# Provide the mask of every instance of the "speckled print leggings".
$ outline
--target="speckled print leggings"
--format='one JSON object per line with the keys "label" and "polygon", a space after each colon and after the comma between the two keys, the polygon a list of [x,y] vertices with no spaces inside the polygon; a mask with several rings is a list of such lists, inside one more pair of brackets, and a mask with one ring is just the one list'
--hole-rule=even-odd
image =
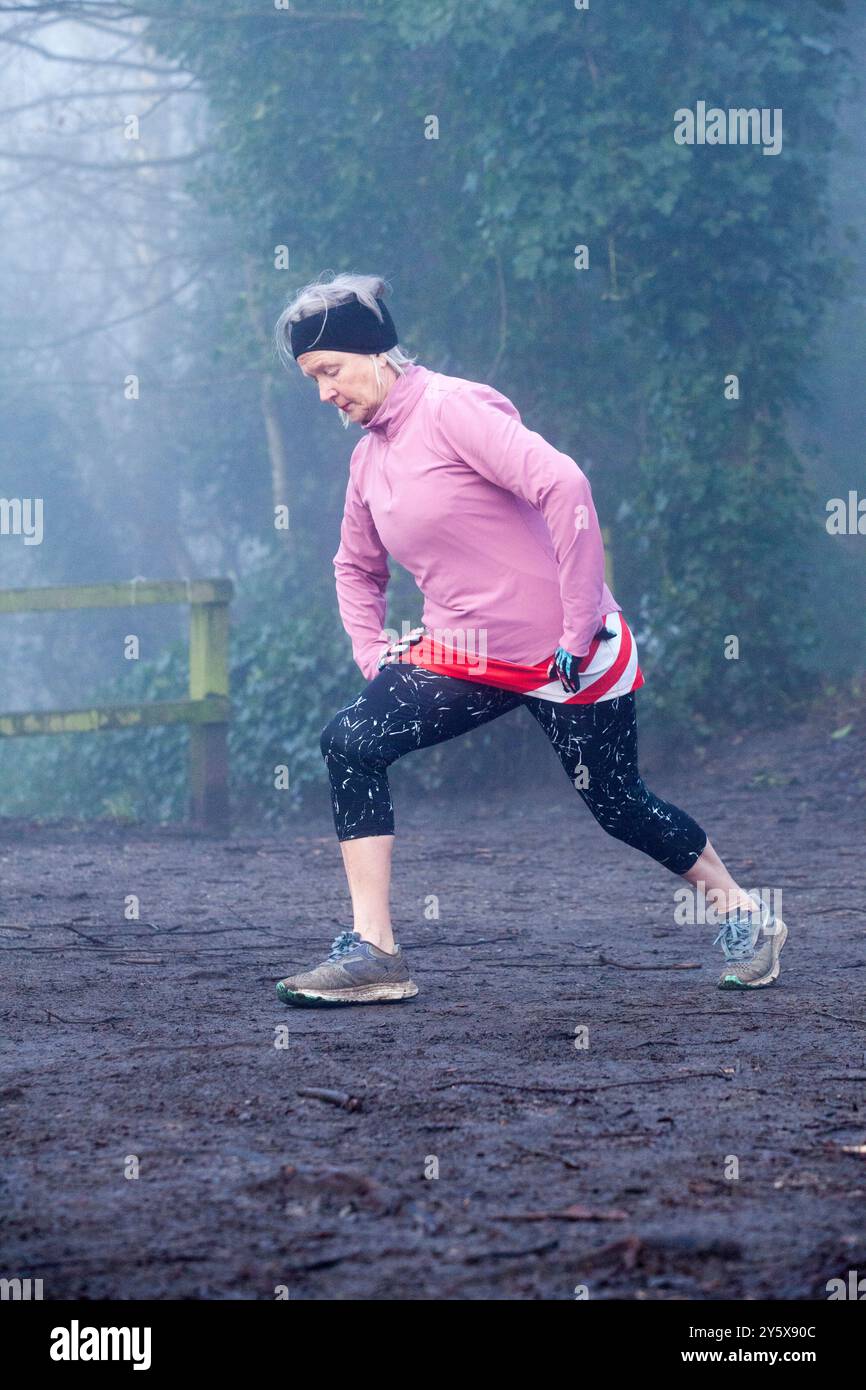
{"label": "speckled print leggings", "polygon": [[642,851],[678,875],[692,867],[707,843],[706,833],[685,812],[655,796],[642,781],[637,767],[637,730],[634,692],[590,705],[565,705],[431,672],[415,665],[392,663],[383,668],[354,702],[338,712],[322,732],[321,747],[330,778],[335,825],[338,841],[394,833],[394,815],[386,769],[405,753],[449,740],[525,704],[548,737],[572,783],[605,832]]}

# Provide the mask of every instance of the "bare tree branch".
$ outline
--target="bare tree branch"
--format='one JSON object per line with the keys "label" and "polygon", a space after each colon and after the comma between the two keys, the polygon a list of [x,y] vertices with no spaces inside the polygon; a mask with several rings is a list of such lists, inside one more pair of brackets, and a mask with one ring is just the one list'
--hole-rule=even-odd
{"label": "bare tree branch", "polygon": [[51,176],[49,171],[45,171],[32,178],[19,180],[17,183],[5,184],[0,183],[0,196],[8,197],[25,191],[30,188],[46,182]]}
{"label": "bare tree branch", "polygon": [[103,172],[130,172],[149,167],[162,167],[193,162],[206,154],[216,152],[216,146],[205,146],[198,150],[182,154],[152,159],[140,159],[114,162],[98,161],[78,161],[65,157],[0,149],[0,159],[5,159],[15,162],[33,162],[73,169],[88,169]]}
{"label": "bare tree branch", "polygon": [[15,354],[21,352],[36,353],[65,346],[69,343],[98,334],[106,330],[144,317],[160,306],[175,299],[187,288],[198,280],[202,272],[202,266],[198,266],[193,274],[177,287],[150,303],[112,320],[99,320],[94,324],[59,338],[35,345],[16,342],[9,345],[0,342],[0,354],[6,352]]}
{"label": "bare tree branch", "polygon": [[[173,11],[134,4],[89,2],[87,0],[45,0],[45,3],[18,4],[0,3],[0,14],[27,14],[37,16],[46,16],[59,13],[67,19],[77,20],[92,16],[101,20],[113,19],[119,22],[135,18],[145,18],[172,23],[180,19],[203,20],[211,27],[214,23],[249,22],[253,20],[317,22],[362,22],[368,19],[367,15],[356,11],[336,12],[310,12],[293,9],[255,14],[248,11],[223,12],[207,7],[196,10]],[[113,15],[106,13],[113,10]]]}
{"label": "bare tree branch", "polygon": [[18,114],[44,106],[120,96],[166,96],[191,92],[197,95],[203,95],[204,89],[196,84],[196,80],[192,79],[187,84],[170,87],[122,87],[47,95],[13,106],[0,107],[0,119]]}
{"label": "bare tree branch", "polygon": [[0,42],[24,49],[51,61],[84,66],[89,69],[105,66],[150,72],[165,76],[177,75],[178,67],[162,67],[141,62],[131,62],[115,57],[102,58],[53,53],[37,45],[21,39],[11,38],[0,30]]}

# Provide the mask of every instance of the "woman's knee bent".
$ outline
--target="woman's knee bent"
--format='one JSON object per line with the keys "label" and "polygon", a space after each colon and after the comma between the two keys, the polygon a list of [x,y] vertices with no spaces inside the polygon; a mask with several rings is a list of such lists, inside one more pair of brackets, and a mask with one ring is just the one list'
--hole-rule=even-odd
{"label": "woman's knee bent", "polygon": [[342,770],[355,769],[369,773],[380,772],[390,764],[398,754],[384,734],[381,721],[355,714],[350,710],[342,710],[332,718],[322,731],[320,737],[320,751],[329,768]]}
{"label": "woman's knee bent", "polygon": [[599,825],[611,836],[650,856],[663,866],[678,874],[686,872],[699,857],[706,843],[706,834],[694,820],[679,808],[655,796],[639,776],[623,780],[613,794],[593,797],[591,792],[581,792],[583,798]]}

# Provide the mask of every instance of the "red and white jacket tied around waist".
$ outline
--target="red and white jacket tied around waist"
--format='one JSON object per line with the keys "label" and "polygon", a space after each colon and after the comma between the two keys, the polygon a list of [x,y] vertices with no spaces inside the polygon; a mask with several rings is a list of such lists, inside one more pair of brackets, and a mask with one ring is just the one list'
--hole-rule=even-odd
{"label": "red and white jacket tied around waist", "polygon": [[[357,664],[368,681],[377,675],[379,658],[394,638],[385,632],[388,555],[412,574],[424,598],[422,640],[400,653],[399,659],[441,673],[564,703],[592,703],[638,689],[644,683],[634,638],[604,578],[604,548],[588,478],[573,460],[523,425],[513,402],[490,386],[450,376],[413,364],[397,379],[370,420],[351,458],[339,548],[334,558],[338,604]],[[546,674],[557,645],[580,658],[581,692],[575,695]],[[603,621],[616,635],[607,641],[594,638]]]}
{"label": "red and white jacket tied around waist", "polygon": [[396,659],[397,664],[414,664],[439,674],[475,681],[536,698],[567,704],[588,704],[614,698],[640,688],[645,682],[638,663],[637,648],[630,630],[620,610],[604,615],[608,628],[616,634],[609,640],[593,639],[589,651],[577,667],[580,677],[580,693],[573,693],[564,689],[558,676],[548,679],[549,660],[531,665],[504,662],[460,647],[448,648],[437,634],[425,634],[420,641],[406,648]]}

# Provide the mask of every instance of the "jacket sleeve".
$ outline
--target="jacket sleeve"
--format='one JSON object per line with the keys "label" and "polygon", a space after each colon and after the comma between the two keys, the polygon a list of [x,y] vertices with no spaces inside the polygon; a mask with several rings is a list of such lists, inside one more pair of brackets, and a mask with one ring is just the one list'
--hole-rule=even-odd
{"label": "jacket sleeve", "polygon": [[340,535],[340,545],[333,559],[338,605],[343,625],[351,640],[354,659],[367,680],[373,679],[377,673],[377,662],[390,641],[383,633],[386,610],[386,591],[390,576],[387,555],[368,508],[359,495],[354,479],[350,471]]}
{"label": "jacket sleeve", "polygon": [[551,535],[557,566],[565,626],[558,644],[577,657],[586,655],[599,622],[604,586],[604,545],[588,479],[572,458],[554,448],[541,435],[524,426],[512,402],[492,388],[478,384],[471,390],[452,390],[442,397],[433,422],[439,446],[461,459],[494,484],[513,493],[541,512]]}

